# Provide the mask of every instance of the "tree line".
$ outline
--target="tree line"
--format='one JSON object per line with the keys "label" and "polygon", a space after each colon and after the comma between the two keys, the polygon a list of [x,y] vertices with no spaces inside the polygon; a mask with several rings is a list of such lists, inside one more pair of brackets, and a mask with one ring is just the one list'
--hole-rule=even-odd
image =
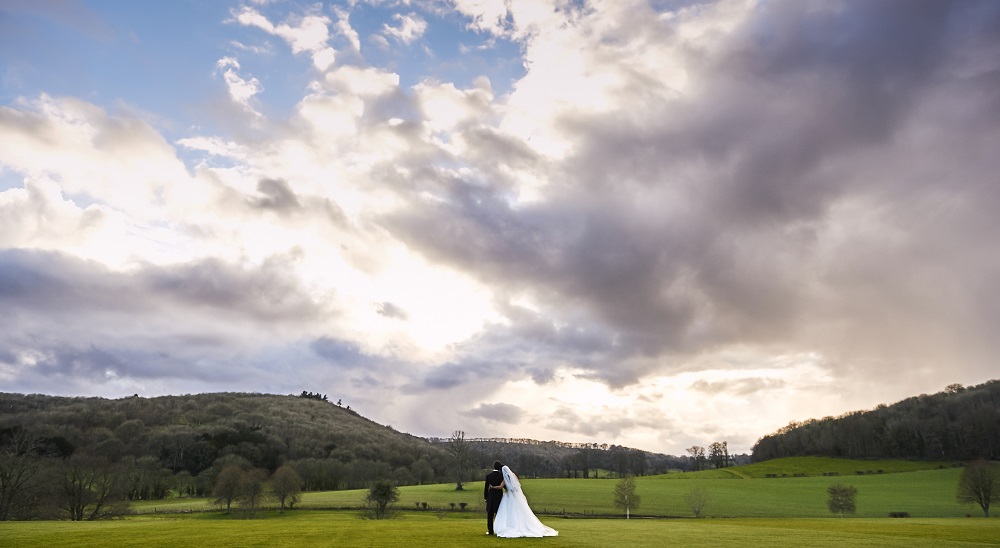
{"label": "tree line", "polygon": [[1000,380],[993,380],[970,388],[954,383],[938,394],[911,397],[891,405],[879,405],[874,410],[853,412],[840,416],[792,423],[772,434],[763,437],[753,446],[752,461],[757,462],[787,456],[826,456],[852,458],[898,458],[940,460],[973,460],[979,458],[1000,460]]}
{"label": "tree line", "polygon": [[482,467],[497,458],[526,478],[596,478],[600,473],[607,477],[618,477],[662,474],[672,471],[697,471],[712,465],[718,468],[750,463],[750,456],[746,454],[729,454],[726,441],[711,443],[707,458],[705,448],[696,446],[688,450],[692,456],[672,456],[613,444],[549,442],[519,438],[467,438],[464,431],[454,431],[450,438],[431,438],[432,442],[447,448],[454,463],[454,480],[459,490],[465,482],[481,479]]}

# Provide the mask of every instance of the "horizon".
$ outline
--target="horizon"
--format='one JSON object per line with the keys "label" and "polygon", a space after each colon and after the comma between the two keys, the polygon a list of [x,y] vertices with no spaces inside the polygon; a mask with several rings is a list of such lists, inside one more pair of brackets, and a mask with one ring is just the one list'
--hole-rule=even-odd
{"label": "horizon", "polygon": [[909,2],[753,0],[352,0],[325,2],[242,0],[156,4],[86,0],[0,3],[0,383],[5,391],[108,398],[255,390],[296,394],[304,384],[365,411],[365,418],[425,437],[460,430],[506,437],[610,443],[671,455],[725,439],[734,453],[748,453],[757,439],[794,421],[833,416],[996,377],[1000,318],[1000,229],[996,150],[1000,149],[1000,2]]}

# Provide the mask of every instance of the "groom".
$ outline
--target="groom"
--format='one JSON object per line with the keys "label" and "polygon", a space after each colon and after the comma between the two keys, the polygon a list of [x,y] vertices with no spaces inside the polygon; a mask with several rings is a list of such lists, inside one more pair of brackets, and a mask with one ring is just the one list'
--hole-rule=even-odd
{"label": "groom", "polygon": [[493,471],[486,475],[484,490],[484,500],[486,504],[488,535],[494,535],[494,517],[498,511],[503,494],[503,490],[500,486],[503,481],[503,476],[500,470],[502,466],[501,462],[498,460],[493,463]]}

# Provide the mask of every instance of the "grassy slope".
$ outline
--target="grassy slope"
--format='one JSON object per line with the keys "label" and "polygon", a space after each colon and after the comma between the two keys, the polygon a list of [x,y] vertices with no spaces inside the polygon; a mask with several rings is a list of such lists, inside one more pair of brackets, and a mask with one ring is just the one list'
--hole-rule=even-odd
{"label": "grassy slope", "polygon": [[901,548],[995,546],[1000,534],[1000,519],[965,519],[840,519],[606,520],[544,518],[561,533],[558,537],[517,541],[485,537],[481,516],[452,514],[440,519],[431,513],[407,513],[397,519],[378,522],[358,519],[353,513],[296,511],[283,514],[268,513],[255,520],[221,519],[213,515],[174,517],[145,517],[103,522],[11,522],[0,529],[0,546],[44,546],[48,548],[102,546],[140,546],[144,547],[203,546],[279,547],[284,546],[378,546],[395,547],[508,546],[513,543],[552,547],[600,547],[622,545],[633,547],[692,546],[791,546],[836,547],[872,546]]}

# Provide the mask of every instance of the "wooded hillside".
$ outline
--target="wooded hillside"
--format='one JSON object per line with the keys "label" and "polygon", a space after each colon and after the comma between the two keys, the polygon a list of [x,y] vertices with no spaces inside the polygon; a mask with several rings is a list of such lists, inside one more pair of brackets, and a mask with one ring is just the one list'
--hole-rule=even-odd
{"label": "wooded hillside", "polygon": [[[475,482],[482,479],[482,469],[498,458],[530,477],[593,477],[588,473],[599,468],[622,474],[642,474],[667,471],[674,458],[618,446],[518,440],[463,440],[462,460],[456,459],[456,440],[447,438],[431,440],[406,434],[362,417],[353,410],[305,390],[298,396],[228,393],[110,399],[0,393],[0,518],[55,515],[68,510],[73,519],[94,519],[115,512],[93,501],[148,500],[174,495],[207,496],[218,490],[221,471],[232,464],[261,478],[272,478],[282,466],[294,470],[305,492],[362,488],[379,479],[402,485]],[[63,486],[81,481],[89,502],[74,501]],[[82,515],[84,505],[95,515],[91,518]]]}
{"label": "wooded hillside", "polygon": [[324,473],[304,474],[309,488],[328,489],[361,487],[374,478],[393,478],[402,483],[432,482],[448,473],[448,452],[422,438],[401,433],[367,419],[346,407],[312,397],[238,393],[216,393],[146,398],[130,397],[112,400],[101,398],[73,398],[38,395],[0,394],[0,430],[23,427],[65,456],[75,453],[94,455],[116,462],[126,458],[154,457],[162,467],[173,473],[185,472],[196,478],[211,467],[218,458],[231,455],[242,457],[255,467],[272,471],[282,464],[293,463],[305,468],[318,466],[313,461],[324,461]]}
{"label": "wooded hillside", "polygon": [[966,388],[960,385],[951,385],[941,393],[912,397],[891,405],[879,405],[875,410],[850,412],[842,416],[794,422],[774,433],[763,437],[754,445],[752,459],[756,462],[787,456],[825,456],[855,458],[898,458],[944,460],[969,460],[979,458],[1000,460],[1000,380],[993,380],[983,384]]}

